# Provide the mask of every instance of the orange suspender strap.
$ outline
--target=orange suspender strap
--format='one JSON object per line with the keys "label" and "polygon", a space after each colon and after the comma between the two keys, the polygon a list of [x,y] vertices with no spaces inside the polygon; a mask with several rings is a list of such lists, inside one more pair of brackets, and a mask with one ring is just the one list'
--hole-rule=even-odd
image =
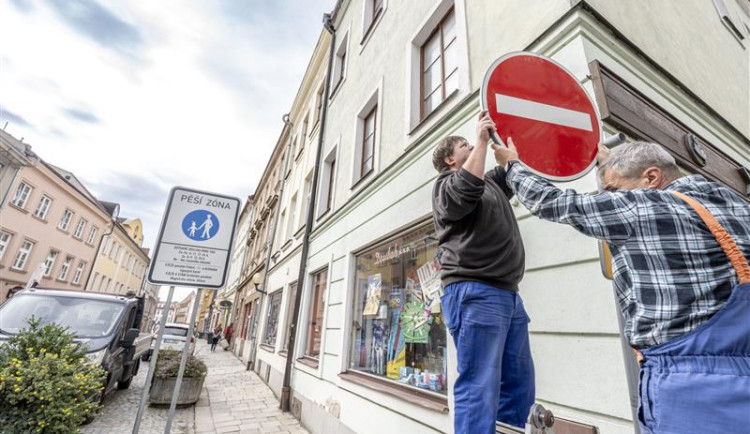
{"label": "orange suspender strap", "polygon": [[712,233],[724,251],[735,270],[737,274],[740,284],[750,283],[750,266],[743,254],[732,238],[723,227],[707,209],[695,200],[679,192],[671,192],[676,196],[684,201],[695,210]]}

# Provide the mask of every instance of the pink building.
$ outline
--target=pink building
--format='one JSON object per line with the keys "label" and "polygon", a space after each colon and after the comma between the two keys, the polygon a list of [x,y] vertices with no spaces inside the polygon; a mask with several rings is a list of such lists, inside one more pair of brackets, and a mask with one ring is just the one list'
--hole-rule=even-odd
{"label": "pink building", "polygon": [[[3,145],[27,150],[28,163],[15,169],[0,208],[0,302],[4,301],[11,289],[25,286],[33,276],[41,274],[38,285],[66,289],[83,289],[89,276],[102,236],[112,225],[112,216],[72,173],[43,161],[26,147],[4,131],[0,130]],[[9,178],[0,173],[0,178]]]}

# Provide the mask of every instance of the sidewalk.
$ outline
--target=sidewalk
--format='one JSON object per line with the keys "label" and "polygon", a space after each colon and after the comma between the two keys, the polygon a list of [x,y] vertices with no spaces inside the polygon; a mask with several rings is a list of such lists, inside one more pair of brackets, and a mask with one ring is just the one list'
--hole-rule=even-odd
{"label": "sidewalk", "polygon": [[244,364],[231,353],[218,347],[215,352],[210,352],[210,346],[203,341],[198,341],[195,354],[205,362],[209,368],[201,397],[195,408],[195,434],[215,434],[229,433],[252,434],[260,433],[267,434],[309,434],[290,413],[282,413],[279,407],[279,402],[265,383],[252,371],[246,371]]}

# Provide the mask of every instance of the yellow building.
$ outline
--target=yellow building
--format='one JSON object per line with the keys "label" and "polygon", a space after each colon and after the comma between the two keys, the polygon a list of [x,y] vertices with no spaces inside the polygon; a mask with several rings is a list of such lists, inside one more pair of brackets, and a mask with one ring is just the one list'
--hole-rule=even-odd
{"label": "yellow building", "polygon": [[[136,218],[117,218],[116,223],[105,232],[99,251],[96,258],[91,276],[86,286],[86,290],[119,294],[126,294],[131,291],[135,293],[139,293],[146,275],[150,261],[148,254],[148,250],[141,247],[143,240],[143,229],[141,220]],[[119,206],[115,204],[104,203],[105,207],[114,211],[119,210]]]}

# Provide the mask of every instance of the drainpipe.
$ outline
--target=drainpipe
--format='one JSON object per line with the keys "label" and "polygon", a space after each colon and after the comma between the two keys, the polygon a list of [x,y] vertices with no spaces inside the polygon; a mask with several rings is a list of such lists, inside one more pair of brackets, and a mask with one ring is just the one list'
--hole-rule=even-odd
{"label": "drainpipe", "polygon": [[[254,368],[255,354],[258,339],[255,335],[258,331],[258,324],[262,313],[267,292],[267,284],[272,253],[272,249],[280,217],[280,213],[276,212],[273,222],[269,230],[269,234],[267,242],[267,252],[265,260],[265,267],[263,279],[261,286],[260,299],[258,315],[254,315],[254,320],[252,325],[253,343],[250,349],[251,353],[249,359]],[[279,182],[279,189],[278,198],[276,202],[277,209],[280,207],[283,196],[285,182],[284,177],[287,172],[288,166],[293,150],[291,149],[292,137],[291,129],[294,125],[289,119],[289,113],[282,116],[285,127],[289,128],[290,132],[287,144],[287,149]]]}
{"label": "drainpipe", "polygon": [[333,25],[331,14],[327,13],[323,15],[324,28],[330,33],[331,37],[329,52],[329,60],[326,73],[324,93],[321,112],[321,121],[319,137],[309,202],[305,229],[302,244],[296,296],[294,302],[294,308],[290,326],[288,349],[281,395],[280,409],[285,412],[290,411],[291,389],[290,385],[291,379],[291,373],[295,352],[297,322],[298,320],[302,296],[304,289],[304,280],[306,275],[307,259],[309,248],[309,240],[313,225],[315,204],[318,187],[318,183],[327,111],[330,88],[330,80],[333,63],[335,46],[335,29]]}

